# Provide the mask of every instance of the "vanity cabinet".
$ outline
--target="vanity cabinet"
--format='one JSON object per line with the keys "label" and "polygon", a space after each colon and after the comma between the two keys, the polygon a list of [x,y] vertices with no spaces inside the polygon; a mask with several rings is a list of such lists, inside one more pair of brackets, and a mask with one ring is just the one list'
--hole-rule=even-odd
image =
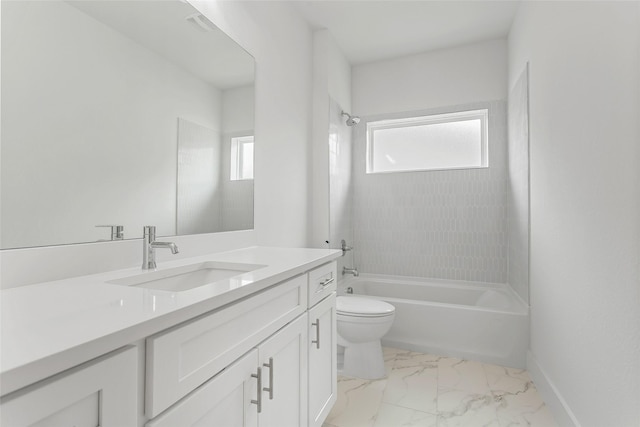
{"label": "vanity cabinet", "polygon": [[11,427],[40,427],[54,425],[132,427],[218,426],[231,427],[320,427],[336,398],[336,262],[331,262],[293,277],[282,274],[284,281],[257,292],[249,294],[230,303],[137,341],[135,346],[128,346],[1,397],[0,425]]}
{"label": "vanity cabinet", "polygon": [[337,267],[335,262],[317,268],[309,272],[309,302],[308,321],[309,335],[308,408],[308,427],[321,427],[337,398],[337,370],[336,295]]}
{"label": "vanity cabinet", "polygon": [[0,409],[0,425],[8,427],[35,427],[72,425],[77,427],[92,426],[116,427],[135,426],[138,421],[138,355],[136,347],[126,347],[95,360],[84,364],[6,396],[2,398]]}
{"label": "vanity cabinet", "polygon": [[205,426],[246,427],[250,426],[271,427],[301,426],[306,425],[307,413],[306,397],[307,379],[307,315],[304,314],[253,349],[164,413],[148,423],[145,427],[169,427],[182,426],[186,427]]}
{"label": "vanity cabinet", "polygon": [[243,300],[211,313],[148,338],[146,342],[146,416],[153,418],[204,383],[243,355],[257,344],[306,311],[307,297],[307,282],[306,275],[301,275]]}

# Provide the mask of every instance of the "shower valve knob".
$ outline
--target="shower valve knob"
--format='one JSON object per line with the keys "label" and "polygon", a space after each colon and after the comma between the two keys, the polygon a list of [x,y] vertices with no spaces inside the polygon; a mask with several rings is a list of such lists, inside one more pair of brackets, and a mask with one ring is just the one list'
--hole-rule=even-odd
{"label": "shower valve knob", "polygon": [[345,256],[347,251],[351,251],[352,249],[352,247],[348,246],[347,245],[345,240],[343,239],[341,242],[342,256]]}

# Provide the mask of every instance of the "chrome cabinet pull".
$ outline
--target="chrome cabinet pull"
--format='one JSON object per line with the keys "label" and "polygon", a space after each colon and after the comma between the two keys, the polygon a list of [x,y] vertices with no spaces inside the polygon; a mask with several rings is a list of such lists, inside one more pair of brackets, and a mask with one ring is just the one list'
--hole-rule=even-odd
{"label": "chrome cabinet pull", "polygon": [[269,368],[269,387],[265,387],[261,390],[269,392],[269,399],[273,401],[274,387],[274,383],[273,385],[274,377],[274,370],[273,359],[271,356],[269,359],[269,363],[263,363],[263,367],[265,367]]}
{"label": "chrome cabinet pull", "polygon": [[312,340],[312,344],[316,343],[316,348],[319,349],[320,349],[320,319],[316,319],[316,322],[312,323],[313,324],[311,325],[316,327],[316,334],[317,338],[316,340]]}
{"label": "chrome cabinet pull", "polygon": [[332,277],[328,279],[327,279],[319,284],[323,287],[325,287],[329,285],[334,282],[335,279]]}
{"label": "chrome cabinet pull", "polygon": [[251,403],[257,405],[257,412],[261,414],[262,406],[262,396],[261,398],[262,390],[262,384],[261,367],[257,367],[257,374],[251,374],[251,377],[257,379],[257,399],[255,400],[251,400]]}
{"label": "chrome cabinet pull", "polygon": [[330,278],[325,280],[319,283],[319,285],[316,291],[316,293],[321,291],[328,286],[333,283],[335,279],[332,277]]}

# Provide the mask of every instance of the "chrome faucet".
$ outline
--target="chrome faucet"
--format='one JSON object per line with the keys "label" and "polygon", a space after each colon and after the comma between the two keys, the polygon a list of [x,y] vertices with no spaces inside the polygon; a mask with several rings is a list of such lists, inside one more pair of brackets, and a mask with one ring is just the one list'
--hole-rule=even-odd
{"label": "chrome faucet", "polygon": [[171,250],[172,254],[176,254],[179,252],[177,246],[172,242],[159,242],[155,240],[156,236],[156,226],[144,226],[143,251],[143,261],[142,268],[143,270],[156,269],[155,254],[155,248],[167,248]]}
{"label": "chrome faucet", "polygon": [[352,274],[354,277],[358,277],[359,275],[358,270],[355,268],[351,268],[343,267],[342,275],[348,274]]}

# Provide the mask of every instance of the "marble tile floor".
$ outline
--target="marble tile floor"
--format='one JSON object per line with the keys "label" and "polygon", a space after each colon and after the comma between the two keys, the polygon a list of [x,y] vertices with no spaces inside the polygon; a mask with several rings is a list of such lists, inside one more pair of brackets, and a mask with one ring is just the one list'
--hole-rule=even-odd
{"label": "marble tile floor", "polygon": [[521,426],[556,427],[555,423],[549,410],[541,399],[526,370],[521,370],[472,361],[390,348],[383,348],[388,376],[379,380],[366,380],[344,377],[338,377],[338,399],[322,427],[450,427],[455,426],[472,427],[479,426],[502,427]]}

